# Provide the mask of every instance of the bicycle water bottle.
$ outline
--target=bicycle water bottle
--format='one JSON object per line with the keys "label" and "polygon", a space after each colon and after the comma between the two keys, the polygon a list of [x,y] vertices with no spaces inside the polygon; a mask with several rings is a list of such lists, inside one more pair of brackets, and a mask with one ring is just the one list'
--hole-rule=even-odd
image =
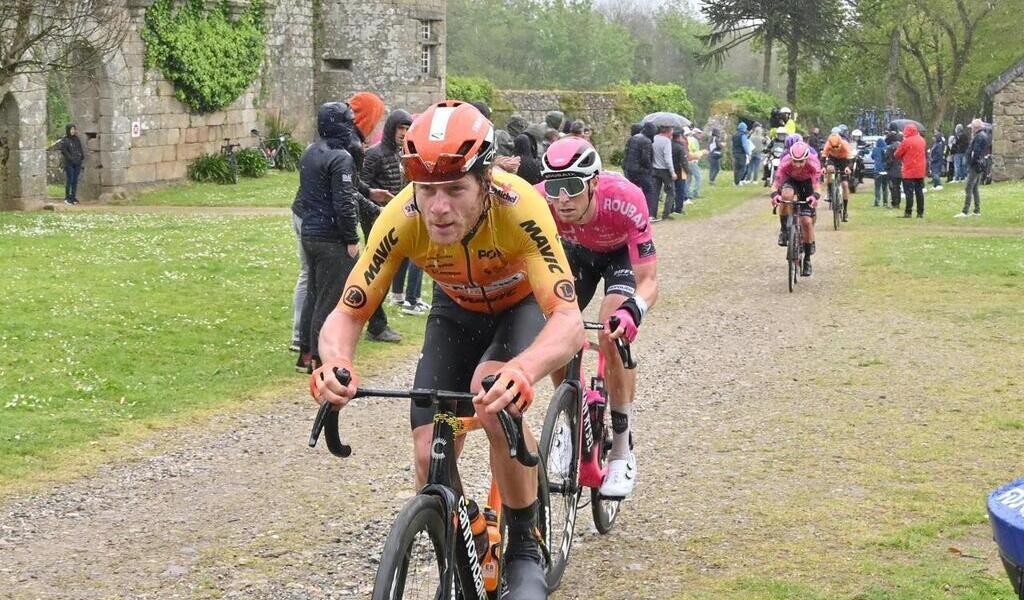
{"label": "bicycle water bottle", "polygon": [[487,534],[490,550],[482,561],[482,571],[486,590],[490,592],[497,591],[499,587],[500,577],[497,554],[501,544],[501,535],[497,515],[491,507],[485,505],[484,512],[486,523]]}
{"label": "bicycle water bottle", "polygon": [[485,558],[489,549],[489,540],[487,523],[485,517],[481,512],[476,502],[470,499],[467,503],[467,514],[469,518],[477,554],[481,567],[485,562]]}

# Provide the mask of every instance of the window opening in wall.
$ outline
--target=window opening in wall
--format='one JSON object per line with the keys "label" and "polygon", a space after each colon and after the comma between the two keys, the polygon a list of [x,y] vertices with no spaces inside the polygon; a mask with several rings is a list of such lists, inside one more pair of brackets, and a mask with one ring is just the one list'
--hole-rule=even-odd
{"label": "window opening in wall", "polygon": [[422,75],[431,75],[432,57],[433,46],[423,46],[421,49],[421,56],[420,71]]}
{"label": "window opening in wall", "polygon": [[328,70],[341,71],[352,71],[353,62],[352,59],[338,58],[323,58],[323,67]]}
{"label": "window opening in wall", "polygon": [[432,21],[420,21],[421,28],[420,26],[421,39],[425,41],[430,41],[432,34]]}

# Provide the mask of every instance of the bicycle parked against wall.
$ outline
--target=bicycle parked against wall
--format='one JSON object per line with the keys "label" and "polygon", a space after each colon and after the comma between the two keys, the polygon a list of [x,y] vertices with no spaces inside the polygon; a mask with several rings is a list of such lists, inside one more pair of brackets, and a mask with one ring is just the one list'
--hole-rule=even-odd
{"label": "bicycle parked against wall", "polygon": [[[372,595],[372,600],[432,600],[454,598],[465,600],[497,600],[500,594],[503,565],[503,541],[506,537],[500,493],[492,479],[486,507],[482,510],[464,495],[456,461],[455,438],[480,427],[476,417],[456,417],[456,404],[472,401],[474,394],[427,389],[395,390],[359,388],[353,398],[410,398],[418,407],[436,407],[433,428],[433,448],[426,485],[400,511],[389,532],[381,557]],[[341,442],[338,429],[338,413],[325,401],[319,411],[308,443],[314,447],[322,430],[331,453],[342,458],[351,455],[351,447]],[[527,449],[521,419],[503,409],[498,415],[511,456],[527,467],[538,465],[539,457]],[[538,490],[539,536],[545,556],[548,537],[545,528],[548,499],[545,478],[540,476]],[[346,386],[350,378],[349,373],[342,369],[334,371]],[[495,376],[490,376],[483,381],[485,390],[494,384]],[[485,522],[486,532],[476,531]]]}
{"label": "bicycle parked against wall", "polygon": [[[610,531],[617,516],[622,498],[605,497],[598,493],[607,471],[606,459],[611,447],[611,429],[605,418],[608,396],[604,378],[605,358],[598,344],[588,340],[568,364],[565,379],[556,390],[548,409],[543,430],[540,451],[549,497],[549,535],[551,562],[547,577],[548,586],[551,591],[558,587],[567,564],[573,539],[577,512],[579,508],[583,489],[590,488],[589,502],[596,529],[604,535]],[[597,353],[597,369],[587,385],[582,359],[589,350]],[[636,367],[626,341],[621,338],[616,340],[616,345],[625,367],[630,370]],[[585,330],[604,330],[602,323],[584,322]],[[608,325],[614,330],[618,327],[618,319],[613,317]]]}
{"label": "bicycle parked against wall", "polygon": [[264,138],[257,129],[253,128],[250,133],[258,140],[256,147],[263,155],[269,168],[285,169],[290,157],[287,141],[290,137],[289,133],[284,133],[274,138]]}
{"label": "bicycle parked against wall", "polygon": [[221,146],[220,151],[221,155],[225,157],[230,168],[231,178],[231,182],[237,185],[239,176],[239,167],[237,159],[237,153],[236,149],[240,148],[242,144],[232,144],[230,138],[224,138],[224,144]]}

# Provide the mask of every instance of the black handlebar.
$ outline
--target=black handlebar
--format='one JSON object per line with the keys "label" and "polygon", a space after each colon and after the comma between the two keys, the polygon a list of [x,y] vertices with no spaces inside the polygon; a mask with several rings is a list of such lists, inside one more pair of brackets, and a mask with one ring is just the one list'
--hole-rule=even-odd
{"label": "black handlebar", "polygon": [[[410,398],[419,406],[436,405],[439,401],[471,402],[475,395],[471,393],[415,388],[408,390],[395,390],[359,388],[353,398],[373,397],[384,398]],[[315,418],[309,441],[309,447],[314,447],[323,431],[329,452],[344,459],[352,454],[351,446],[343,443],[340,438],[338,414],[331,403],[324,401]],[[501,410],[497,415],[508,445],[510,458],[514,458],[526,467],[533,467],[539,463],[539,456],[527,449],[521,415],[514,416],[506,409]],[[334,373],[343,385],[347,385],[351,380],[351,374],[345,369],[334,368]],[[485,390],[489,390],[496,381],[496,375],[490,375],[481,382]]]}

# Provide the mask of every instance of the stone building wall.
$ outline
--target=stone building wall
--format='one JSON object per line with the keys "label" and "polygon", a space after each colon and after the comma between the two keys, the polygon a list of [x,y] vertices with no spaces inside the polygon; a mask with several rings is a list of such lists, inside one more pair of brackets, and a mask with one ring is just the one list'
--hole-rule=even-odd
{"label": "stone building wall", "polygon": [[399,1],[322,2],[318,22],[322,24],[322,35],[317,37],[317,104],[328,101],[344,100],[360,90],[374,91],[382,97],[389,108],[403,108],[414,113],[422,111],[430,104],[444,99],[445,57],[445,18],[446,2],[442,0],[407,0]]}
{"label": "stone building wall", "polygon": [[1016,179],[1024,179],[1024,74],[1006,84],[993,98],[993,178],[997,180]]}
{"label": "stone building wall", "polygon": [[[119,50],[102,59],[93,71],[71,74],[69,111],[86,148],[86,164],[78,187],[81,200],[107,200],[114,194],[185,179],[188,163],[204,152],[217,153],[226,138],[248,147],[256,142],[249,132],[253,128],[264,130],[267,117],[280,117],[293,127],[294,138],[304,143],[314,138],[316,109],[321,101],[345,99],[358,90],[368,90],[379,94],[390,108],[404,107],[415,112],[444,97],[445,57],[445,0],[409,0],[350,2],[315,0],[266,0],[266,57],[260,77],[226,109],[206,114],[192,114],[174,95],[174,86],[156,69],[144,69],[145,45],[140,36],[146,9],[154,0],[111,0],[122,3],[130,15],[130,30]],[[46,162],[46,81],[31,88],[12,87],[10,93],[0,93],[0,137],[9,140],[0,145],[0,208],[27,208],[40,205],[45,196]],[[239,12],[248,6],[248,0],[229,0],[230,9]],[[131,135],[134,122],[141,126],[137,136]],[[426,52],[429,63],[420,63]]]}

